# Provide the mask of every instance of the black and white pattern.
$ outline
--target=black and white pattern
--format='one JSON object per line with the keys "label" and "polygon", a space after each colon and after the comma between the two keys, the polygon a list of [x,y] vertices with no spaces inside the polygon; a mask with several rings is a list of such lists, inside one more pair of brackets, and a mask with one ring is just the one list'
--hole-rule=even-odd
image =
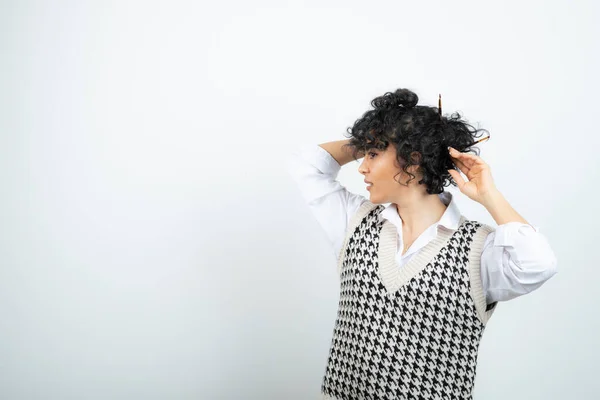
{"label": "black and white pattern", "polygon": [[391,294],[381,281],[378,271],[378,251],[381,228],[383,223],[380,213],[384,209],[381,205],[370,210],[354,230],[347,243],[340,275],[340,295],[339,308],[321,390],[322,398],[342,400],[366,399],[471,399],[475,377],[478,348],[485,326],[478,317],[475,303],[471,295],[468,253],[475,233],[481,224],[465,219],[437,254],[413,277]]}

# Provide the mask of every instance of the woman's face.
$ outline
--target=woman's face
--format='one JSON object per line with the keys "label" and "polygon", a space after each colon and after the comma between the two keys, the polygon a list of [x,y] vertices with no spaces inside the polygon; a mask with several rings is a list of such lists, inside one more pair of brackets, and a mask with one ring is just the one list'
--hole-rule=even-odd
{"label": "woman's face", "polygon": [[[410,177],[402,171],[397,160],[397,153],[394,145],[390,144],[385,150],[373,149],[367,151],[359,168],[359,172],[365,176],[365,180],[372,183],[367,189],[370,194],[369,198],[371,202],[376,204],[387,203],[391,203],[393,198],[396,198],[400,191],[408,189],[408,187],[401,185],[393,178],[397,175],[396,179],[405,184]],[[419,166],[410,166],[408,170],[414,174]],[[410,184],[418,182],[419,176],[417,175]]]}

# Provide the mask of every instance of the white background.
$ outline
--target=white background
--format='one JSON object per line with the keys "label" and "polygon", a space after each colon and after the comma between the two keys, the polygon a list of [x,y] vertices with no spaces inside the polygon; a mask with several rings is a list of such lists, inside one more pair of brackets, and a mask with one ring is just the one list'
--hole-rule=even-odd
{"label": "white background", "polygon": [[[43,1],[1,1],[0,7],[0,399],[308,399],[318,397],[337,310],[338,288],[335,260],[325,236],[283,168],[286,156],[298,146],[344,139],[347,128],[370,107],[372,98],[405,86],[417,92],[421,104],[436,106],[438,92],[442,94],[444,113],[458,111],[473,124],[490,130],[491,140],[480,145],[481,155],[491,166],[496,185],[519,213],[545,233],[557,256],[559,273],[537,291],[500,305],[488,325],[480,347],[475,399],[593,399],[600,389],[598,330],[598,189],[599,53],[598,3],[591,1],[255,1],[251,2]],[[465,216],[496,226],[484,208],[458,192],[458,205]],[[343,167],[338,179],[351,190],[367,194],[356,162]]]}

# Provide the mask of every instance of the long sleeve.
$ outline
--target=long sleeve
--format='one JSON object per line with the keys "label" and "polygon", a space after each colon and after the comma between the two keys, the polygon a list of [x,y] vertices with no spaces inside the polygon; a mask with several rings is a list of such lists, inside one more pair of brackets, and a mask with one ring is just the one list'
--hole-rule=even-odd
{"label": "long sleeve", "polygon": [[294,180],[311,212],[323,229],[333,249],[334,255],[337,258],[341,250],[349,219],[366,199],[365,197],[348,191],[337,179],[341,167],[327,151],[318,145],[309,145],[301,148],[290,155],[286,167],[289,174]]}
{"label": "long sleeve", "polygon": [[[530,292],[538,288],[558,271],[556,258],[546,239],[538,229],[526,224],[512,222],[499,226],[487,236],[481,258],[481,278],[488,305],[497,301],[505,301]],[[329,153],[318,145],[309,145],[301,148],[290,155],[287,161],[287,171],[294,180],[311,212],[324,231],[332,247],[335,258],[339,256],[350,218],[367,198],[349,191],[336,179],[341,167]],[[408,262],[410,258],[406,258],[403,263]]]}
{"label": "long sleeve", "polygon": [[486,239],[481,258],[481,274],[483,286],[486,290],[486,299],[488,304],[498,301],[505,301],[532,292],[557,273],[557,259],[545,236],[540,233],[538,228],[518,222],[511,222],[497,226],[495,231],[491,232]]}

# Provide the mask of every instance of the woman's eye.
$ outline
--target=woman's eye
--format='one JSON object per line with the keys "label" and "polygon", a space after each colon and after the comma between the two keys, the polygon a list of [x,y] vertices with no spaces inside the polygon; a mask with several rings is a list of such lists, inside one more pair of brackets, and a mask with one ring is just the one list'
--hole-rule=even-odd
{"label": "woman's eye", "polygon": [[377,155],[377,153],[371,152],[369,152],[369,155]]}

